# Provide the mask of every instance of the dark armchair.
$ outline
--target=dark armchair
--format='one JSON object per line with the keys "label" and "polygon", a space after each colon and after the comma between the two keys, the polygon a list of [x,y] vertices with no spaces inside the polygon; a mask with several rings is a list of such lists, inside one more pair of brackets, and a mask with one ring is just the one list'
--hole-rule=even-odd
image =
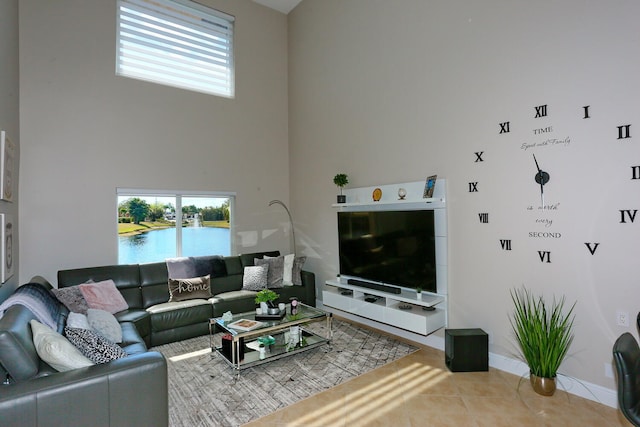
{"label": "dark armchair", "polygon": [[613,356],[617,377],[617,386],[619,407],[624,416],[635,426],[640,426],[640,348],[636,340],[633,335],[627,332],[621,335],[616,341],[613,347]]}

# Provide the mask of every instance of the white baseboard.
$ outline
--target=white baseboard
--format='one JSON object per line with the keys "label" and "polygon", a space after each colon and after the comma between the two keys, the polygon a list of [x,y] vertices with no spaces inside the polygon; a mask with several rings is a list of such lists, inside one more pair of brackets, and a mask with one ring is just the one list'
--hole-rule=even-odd
{"label": "white baseboard", "polygon": [[[444,338],[432,334],[427,336],[420,335],[388,325],[380,323],[355,315],[328,307],[324,307],[321,301],[317,301],[318,307],[347,319],[412,341],[421,344],[444,351],[445,347],[445,343]],[[557,384],[558,388],[574,395],[606,405],[614,408],[618,408],[617,391],[584,381],[560,375]],[[522,361],[489,352],[489,366],[518,376],[527,375],[529,370],[527,365]]]}

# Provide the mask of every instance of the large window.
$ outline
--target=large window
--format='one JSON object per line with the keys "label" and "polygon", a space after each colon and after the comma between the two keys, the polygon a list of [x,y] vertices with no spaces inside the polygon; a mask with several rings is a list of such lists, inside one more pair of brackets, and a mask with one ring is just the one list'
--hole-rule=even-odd
{"label": "large window", "polygon": [[232,234],[234,195],[229,193],[183,193],[141,190],[117,189],[118,264],[128,264],[158,262],[170,258],[184,256],[221,255],[230,255],[233,250]]}
{"label": "large window", "polygon": [[234,98],[233,17],[188,0],[118,0],[116,74],[166,85],[232,98]]}

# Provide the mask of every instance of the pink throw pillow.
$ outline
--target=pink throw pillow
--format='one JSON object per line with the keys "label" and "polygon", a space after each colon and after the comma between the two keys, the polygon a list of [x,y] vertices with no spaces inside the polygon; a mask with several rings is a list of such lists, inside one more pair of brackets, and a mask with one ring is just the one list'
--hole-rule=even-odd
{"label": "pink throw pillow", "polygon": [[105,280],[105,281],[93,283],[87,283],[79,285],[81,291],[89,307],[93,309],[98,309],[106,311],[112,314],[129,309],[126,301],[115,285],[114,280]]}

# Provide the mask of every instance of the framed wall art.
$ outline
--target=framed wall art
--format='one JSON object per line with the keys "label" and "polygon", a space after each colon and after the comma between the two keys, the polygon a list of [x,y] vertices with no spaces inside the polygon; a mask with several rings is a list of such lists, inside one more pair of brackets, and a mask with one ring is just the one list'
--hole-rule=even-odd
{"label": "framed wall art", "polygon": [[5,131],[0,131],[0,186],[1,192],[0,199],[7,201],[12,202],[14,198],[14,193],[13,189],[14,185],[14,168],[16,151],[15,146],[7,136]]}
{"label": "framed wall art", "polygon": [[2,243],[0,249],[1,259],[2,263],[0,269],[0,279],[3,284],[14,274],[13,253],[13,220],[11,215],[5,214],[0,214],[0,227],[1,225],[0,235],[2,239]]}
{"label": "framed wall art", "polygon": [[423,194],[423,198],[432,198],[434,192],[437,175],[432,175],[427,178]]}

